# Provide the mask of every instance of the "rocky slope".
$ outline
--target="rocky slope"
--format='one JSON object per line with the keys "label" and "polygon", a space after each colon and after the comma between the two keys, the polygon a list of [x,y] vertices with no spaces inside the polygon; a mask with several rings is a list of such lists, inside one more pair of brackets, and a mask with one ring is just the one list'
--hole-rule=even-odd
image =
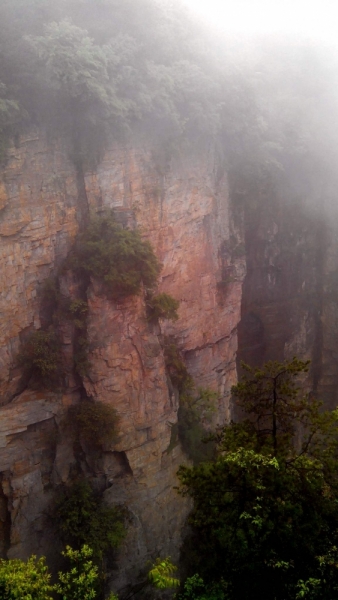
{"label": "rocky slope", "polygon": [[[178,396],[166,374],[162,344],[164,334],[174,336],[197,385],[207,386],[217,392],[219,408],[216,418],[221,421],[229,417],[230,387],[236,380],[237,327],[240,318],[242,286],[245,273],[245,259],[239,226],[235,227],[230,208],[226,176],[221,176],[217,159],[211,148],[201,155],[174,161],[163,169],[151,151],[136,143],[133,147],[111,147],[96,171],[83,176],[75,171],[62,146],[49,144],[40,133],[21,138],[18,147],[11,149],[8,161],[2,171],[0,194],[0,263],[1,291],[0,295],[1,333],[0,366],[1,413],[0,428],[0,545],[3,556],[24,557],[31,553],[45,554],[53,562],[59,544],[50,510],[59,485],[70,482],[75,468],[88,476],[102,489],[109,504],[126,504],[129,512],[128,535],[118,557],[118,568],[111,572],[115,587],[119,589],[136,581],[148,558],[166,555],[177,557],[182,526],[189,506],[174,490],[178,465],[187,459],[178,445],[170,444],[172,426],[177,420]],[[23,338],[41,325],[41,291],[43,283],[61,264],[88,212],[100,212],[111,207],[120,221],[140,228],[145,239],[149,239],[163,265],[158,290],[169,293],[180,301],[179,320],[173,324],[163,321],[158,327],[147,323],[143,296],[131,297],[120,303],[113,302],[100,295],[93,280],[88,291],[88,330],[90,371],[80,384],[68,368],[66,389],[55,391],[25,389],[16,359]],[[101,455],[91,455],[84,447],[79,456],[62,423],[68,407],[79,402],[84,391],[89,397],[113,405],[120,418],[118,443],[105,447]],[[66,372],[73,350],[71,328],[65,323],[62,327],[62,350]],[[73,282],[65,274],[61,279],[62,294],[71,295]]]}

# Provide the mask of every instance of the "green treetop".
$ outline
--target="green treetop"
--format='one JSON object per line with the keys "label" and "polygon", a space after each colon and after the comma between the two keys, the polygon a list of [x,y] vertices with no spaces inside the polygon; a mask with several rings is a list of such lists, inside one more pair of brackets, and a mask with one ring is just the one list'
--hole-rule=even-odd
{"label": "green treetop", "polygon": [[218,444],[217,459],[213,462],[205,462],[193,468],[180,467],[181,494],[191,496],[195,504],[189,520],[193,527],[190,552],[190,569],[202,575],[206,581],[221,582],[229,599],[261,597],[269,600],[295,598],[302,585],[314,592],[314,586],[306,587],[310,579],[318,580],[316,595],[310,597],[333,598],[338,588],[338,572],[333,559],[338,541],[337,428],[337,412],[323,412],[319,403],[302,394],[296,382],[300,375],[308,370],[308,363],[294,359],[283,363],[271,362],[256,370],[246,366],[246,378],[231,390],[243,412],[243,420],[239,423],[231,422],[214,436]]}

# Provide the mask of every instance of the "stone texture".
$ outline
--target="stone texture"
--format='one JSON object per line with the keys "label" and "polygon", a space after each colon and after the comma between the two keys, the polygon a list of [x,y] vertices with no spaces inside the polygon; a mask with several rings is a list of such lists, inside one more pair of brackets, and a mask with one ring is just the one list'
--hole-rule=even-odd
{"label": "stone texture", "polygon": [[[179,446],[169,450],[171,426],[177,419],[177,396],[168,385],[161,343],[163,335],[175,336],[196,384],[210,387],[218,392],[219,404],[218,421],[229,417],[229,389],[236,380],[237,323],[240,317],[241,289],[245,271],[245,257],[232,252],[240,240],[230,214],[226,178],[219,177],[217,161],[212,151],[160,168],[151,152],[137,145],[132,148],[111,148],[95,173],[86,173],[84,188],[60,146],[51,147],[37,136],[23,139],[18,149],[12,149],[2,176],[0,230],[2,292],[0,305],[2,346],[0,360],[3,427],[1,431],[0,463],[2,467],[1,515],[3,551],[8,550],[8,556],[27,556],[30,552],[46,553],[51,557],[57,546],[49,513],[55,491],[60,484],[69,482],[74,466],[106,487],[105,496],[110,503],[126,503],[130,516],[127,539],[118,556],[118,571],[111,574],[118,589],[136,581],[147,560],[162,554],[177,558],[181,531],[189,506],[174,490],[176,469],[185,459]],[[113,207],[119,221],[140,228],[145,239],[149,239],[163,264],[159,288],[180,300],[179,320],[173,324],[165,321],[158,326],[147,324],[143,295],[116,304],[101,296],[94,280],[88,291],[88,332],[91,368],[82,383],[89,396],[112,405],[119,415],[119,438],[115,445],[106,448],[100,457],[84,453],[82,459],[77,455],[61,424],[68,406],[79,401],[81,384],[68,373],[68,388],[63,395],[20,390],[20,370],[14,365],[21,333],[39,328],[39,292],[42,283],[55,269],[66,255],[87,209],[84,189],[92,213]],[[62,328],[64,358],[67,362],[72,356],[72,332],[66,324]],[[63,275],[62,292],[72,294],[74,283]]]}

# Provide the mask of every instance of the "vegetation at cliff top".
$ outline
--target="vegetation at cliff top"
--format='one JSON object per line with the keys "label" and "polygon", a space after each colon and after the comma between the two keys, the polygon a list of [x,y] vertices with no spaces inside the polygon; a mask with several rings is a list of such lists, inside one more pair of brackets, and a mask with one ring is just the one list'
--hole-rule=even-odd
{"label": "vegetation at cliff top", "polygon": [[304,598],[333,600],[338,590],[337,548],[338,544],[338,412],[323,411],[319,402],[301,393],[298,383],[299,377],[307,371],[309,363],[295,359],[283,363],[269,362],[261,370],[245,366],[246,378],[232,389],[243,414],[243,420],[226,425],[213,436],[218,447],[215,461],[204,462],[192,468],[181,466],[178,473],[181,484],[180,493],[192,497],[194,505],[190,518],[193,533],[186,539],[183,553],[187,562],[186,567],[191,575],[198,573],[208,585],[215,584],[221,587],[224,597],[230,600],[260,597],[269,600]]}
{"label": "vegetation at cliff top", "polygon": [[335,55],[301,43],[290,46],[289,41],[244,44],[228,39],[224,42],[202,29],[179,3],[150,0],[103,0],[99,2],[92,0],[2,0],[0,7],[0,145],[4,157],[8,139],[37,126],[48,130],[49,139],[62,137],[75,164],[81,169],[94,168],[100,160],[107,144],[110,140],[145,139],[154,145],[156,158],[166,166],[173,154],[183,151],[191,152],[201,145],[205,149],[212,140],[220,160],[219,176],[224,167],[241,171],[243,181],[249,174],[270,170],[279,175],[283,169],[292,174],[291,161],[309,174],[317,162],[329,169],[335,164],[337,153],[337,136],[332,125],[337,115],[336,99],[337,69]]}

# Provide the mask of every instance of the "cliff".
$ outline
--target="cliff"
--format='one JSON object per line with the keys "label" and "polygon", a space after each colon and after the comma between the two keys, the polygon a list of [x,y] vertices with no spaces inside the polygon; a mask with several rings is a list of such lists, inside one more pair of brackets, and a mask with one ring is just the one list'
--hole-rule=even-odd
{"label": "cliff", "polygon": [[[217,158],[211,148],[201,155],[174,161],[163,168],[150,150],[139,145],[110,148],[97,170],[83,174],[76,172],[61,145],[47,143],[41,134],[22,137],[16,148],[12,148],[2,174],[0,193],[1,292],[0,297],[1,328],[0,375],[1,404],[0,497],[1,550],[3,556],[23,558],[32,553],[43,554],[52,562],[60,546],[51,514],[51,506],[61,485],[69,483],[75,470],[88,476],[111,504],[123,504],[129,509],[127,536],[111,574],[117,589],[136,582],[148,559],[166,555],[178,556],[182,528],[189,506],[174,490],[177,467],[186,459],[179,445],[171,442],[172,426],[177,422],[178,396],[166,373],[163,349],[163,336],[174,336],[196,385],[207,386],[218,393],[217,421],[222,422],[229,417],[230,387],[236,380],[237,327],[240,318],[242,283],[246,272],[239,224],[235,225],[231,210],[226,175],[221,175]],[[108,208],[113,209],[119,221],[141,229],[143,238],[150,241],[163,266],[158,289],[180,300],[179,319],[175,324],[163,320],[159,325],[148,324],[145,315],[145,298],[141,295],[116,303],[99,294],[95,281],[91,282],[87,295],[89,310],[87,319],[90,371],[79,383],[70,367],[73,350],[73,331],[67,322],[61,326],[63,363],[67,374],[65,390],[28,390],[16,360],[21,342],[28,333],[41,327],[41,290],[44,282],[61,265],[88,213],[98,213]],[[98,455],[76,450],[63,425],[63,420],[68,407],[78,403],[83,394],[113,406],[119,415],[119,440]],[[63,294],[71,296],[75,281],[65,273],[60,279]]]}
{"label": "cliff", "polygon": [[[213,148],[163,164],[160,156],[141,144],[111,147],[95,172],[79,173],[68,159],[66,150],[59,144],[48,143],[40,133],[22,138],[18,146],[12,148],[2,174],[0,189],[1,290],[0,297],[1,326],[0,373],[1,406],[0,437],[0,548],[2,556],[26,558],[30,553],[45,554],[54,565],[61,546],[51,511],[62,485],[71,483],[75,473],[86,475],[111,505],[125,505],[128,510],[127,536],[109,573],[116,590],[138,582],[148,559],[168,555],[177,558],[189,505],[175,492],[177,466],[188,460],[174,435],[179,398],[166,369],[163,345],[167,336],[176,341],[195,384],[215,390],[218,404],[213,424],[225,422],[232,415],[230,388],[236,382],[241,359],[251,364],[297,356],[313,361],[305,387],[323,398],[327,406],[336,407],[338,362],[337,307],[337,237],[335,213],[335,182],[332,177],[319,180],[315,171],[300,190],[290,176],[277,185],[267,177],[246,188],[242,180],[229,182]],[[57,271],[63,296],[72,298],[77,284],[71,273],[59,270],[87,216],[112,208],[119,222],[140,229],[143,238],[150,241],[163,266],[157,291],[169,293],[180,302],[178,322],[148,323],[144,295],[131,296],[119,302],[106,299],[93,278],[87,291],[87,329],[90,370],[80,378],[73,373],[74,328],[66,319],[60,325],[65,383],[62,389],[29,389],[16,358],[27,333],[39,329],[45,318],[41,300],[44,282]],[[78,404],[85,396],[114,406],[119,418],[117,441],[94,454],[85,446],[78,448],[63,423],[69,407]]]}

